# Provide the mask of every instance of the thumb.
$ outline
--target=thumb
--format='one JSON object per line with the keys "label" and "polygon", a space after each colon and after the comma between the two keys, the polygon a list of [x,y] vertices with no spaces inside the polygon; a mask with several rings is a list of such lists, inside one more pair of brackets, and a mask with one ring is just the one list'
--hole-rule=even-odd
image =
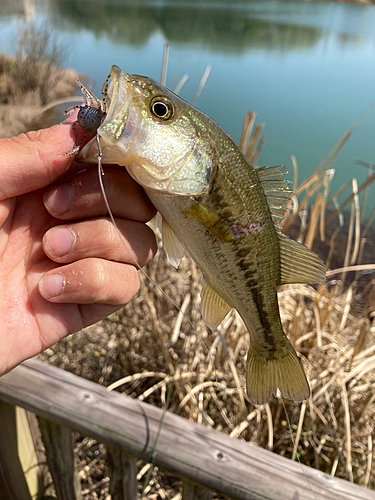
{"label": "thumb", "polygon": [[74,132],[72,125],[76,117],[75,113],[62,123],[49,128],[30,132],[9,138],[0,139],[0,200],[5,200],[49,185],[64,174],[72,162],[72,158],[68,156],[60,156],[64,153],[71,151],[81,140],[83,132],[78,126]]}

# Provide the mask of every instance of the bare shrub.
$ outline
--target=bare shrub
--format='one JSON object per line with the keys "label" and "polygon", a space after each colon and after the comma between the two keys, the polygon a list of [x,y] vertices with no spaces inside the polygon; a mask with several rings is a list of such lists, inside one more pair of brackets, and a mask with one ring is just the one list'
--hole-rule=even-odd
{"label": "bare shrub", "polygon": [[66,48],[48,27],[40,28],[32,24],[19,30],[14,57],[9,57],[4,54],[0,54],[0,137],[9,137],[32,128],[49,125],[52,123],[38,121],[38,117],[43,107],[49,103],[63,97],[74,95],[77,89],[76,81],[77,75],[74,71],[62,68],[66,57]]}

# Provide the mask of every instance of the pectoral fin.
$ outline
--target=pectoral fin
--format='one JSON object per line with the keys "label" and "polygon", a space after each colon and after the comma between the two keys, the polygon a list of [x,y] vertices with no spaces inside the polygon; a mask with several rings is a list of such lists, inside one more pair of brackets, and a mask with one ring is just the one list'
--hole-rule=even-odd
{"label": "pectoral fin", "polygon": [[303,284],[317,284],[325,281],[325,265],[315,253],[300,243],[292,240],[282,233],[278,233],[280,244],[281,270],[281,284],[294,284],[298,283]]}
{"label": "pectoral fin", "polygon": [[232,308],[210,285],[206,283],[203,288],[201,298],[201,308],[202,316],[208,327],[213,331],[218,327],[221,322],[230,311]]}
{"label": "pectoral fin", "polygon": [[175,234],[171,226],[167,223],[163,217],[161,217],[161,226],[159,228],[162,234],[163,247],[170,262],[174,267],[178,267],[182,258],[185,254],[185,250],[182,244]]}

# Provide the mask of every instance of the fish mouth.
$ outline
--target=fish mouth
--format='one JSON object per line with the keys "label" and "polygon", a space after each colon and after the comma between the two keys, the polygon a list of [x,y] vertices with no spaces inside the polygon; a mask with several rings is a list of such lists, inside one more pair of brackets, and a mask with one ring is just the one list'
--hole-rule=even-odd
{"label": "fish mouth", "polygon": [[[126,166],[130,160],[129,155],[129,149],[139,132],[142,119],[141,115],[137,109],[132,103],[132,91],[131,93],[132,81],[131,76],[125,73],[117,66],[113,65],[109,74],[109,84],[107,89],[103,89],[103,95],[109,98],[110,103],[105,119],[97,131],[100,141],[102,162],[108,164],[116,164],[122,166]],[[96,163],[98,158],[98,151],[96,138],[95,137],[85,145],[75,159],[79,162],[83,162]]]}
{"label": "fish mouth", "polygon": [[141,119],[141,115],[132,103],[131,88],[132,80],[130,76],[122,71],[117,65],[112,65],[110,73],[110,81],[107,94],[110,99],[110,106],[103,124],[99,127],[98,132],[105,142],[114,145],[121,147],[121,149],[126,151],[129,147],[140,129]]}

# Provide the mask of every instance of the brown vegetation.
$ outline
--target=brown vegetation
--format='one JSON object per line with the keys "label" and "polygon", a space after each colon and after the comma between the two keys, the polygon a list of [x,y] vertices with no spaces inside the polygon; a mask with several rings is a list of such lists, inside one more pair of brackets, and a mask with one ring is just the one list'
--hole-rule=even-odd
{"label": "brown vegetation", "polygon": [[0,138],[13,136],[25,131],[42,126],[47,126],[53,122],[54,115],[50,111],[50,116],[40,115],[46,105],[63,97],[74,95],[77,89],[76,80],[78,75],[72,70],[62,69],[64,56],[57,43],[47,29],[41,31],[32,26],[20,33],[14,58],[0,53]]}
{"label": "brown vegetation", "polygon": [[[319,469],[327,473],[353,481],[365,487],[373,488],[375,481],[373,463],[375,352],[374,305],[374,235],[370,220],[366,225],[364,207],[373,177],[370,165],[368,182],[358,187],[355,181],[350,183],[349,212],[344,213],[335,196],[329,196],[332,162],[350,136],[352,127],[339,141],[325,159],[301,185],[297,184],[297,166],[294,159],[294,187],[301,201],[293,197],[290,214],[284,222],[285,231],[319,252],[329,269],[327,282],[317,287],[297,285],[285,285],[278,291],[284,329],[300,355],[312,388],[312,397],[302,405],[278,398],[256,408],[245,400],[244,393],[245,362],[249,337],[238,315],[234,312],[230,313],[216,333],[209,332],[201,318],[200,311],[201,277],[194,263],[185,258],[178,271],[169,265],[162,249],[141,276],[141,290],[137,297],[125,308],[93,327],[71,336],[41,355],[41,359],[87,378],[163,408],[169,400],[168,410],[231,435]],[[87,499],[104,499],[108,493],[104,447],[91,439],[77,437],[76,447]],[[145,492],[145,498],[180,499],[179,483],[155,470]],[[264,141],[261,137],[262,125],[252,130],[255,116],[250,113],[246,116],[241,146],[255,164]],[[139,478],[145,477],[150,465],[139,462]]]}

